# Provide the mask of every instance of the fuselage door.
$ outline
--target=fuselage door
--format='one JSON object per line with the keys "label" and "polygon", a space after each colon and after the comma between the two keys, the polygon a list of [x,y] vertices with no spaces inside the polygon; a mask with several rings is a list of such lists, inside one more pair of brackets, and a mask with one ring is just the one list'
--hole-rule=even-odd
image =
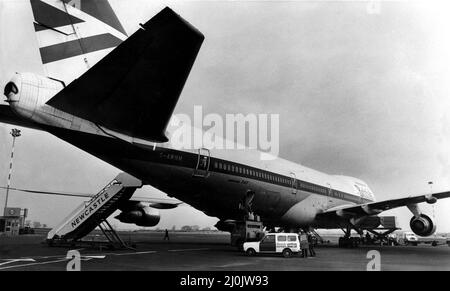
{"label": "fuselage door", "polygon": [[292,194],[296,194],[297,192],[297,181],[295,173],[292,172],[290,173],[291,177],[291,184]]}
{"label": "fuselage door", "polygon": [[198,158],[196,167],[194,171],[193,176],[206,178],[209,176],[210,160],[210,152],[208,149],[202,148],[198,150]]}
{"label": "fuselage door", "polygon": [[324,210],[326,210],[331,207],[333,207],[333,191],[332,187],[330,183],[327,183],[327,197],[325,197]]}

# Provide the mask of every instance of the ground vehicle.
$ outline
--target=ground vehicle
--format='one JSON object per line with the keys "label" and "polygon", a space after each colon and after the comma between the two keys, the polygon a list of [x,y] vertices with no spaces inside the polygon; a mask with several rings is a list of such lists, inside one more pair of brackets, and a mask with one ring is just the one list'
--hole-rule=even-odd
{"label": "ground vehicle", "polygon": [[260,241],[264,237],[263,224],[262,222],[258,221],[244,220],[246,221],[236,222],[236,223],[231,233],[231,246],[237,246],[241,248],[244,242]]}
{"label": "ground vehicle", "polygon": [[440,235],[433,235],[429,237],[419,237],[418,240],[419,243],[428,244],[435,246],[449,244],[450,246],[450,242],[446,236]]}
{"label": "ground vehicle", "polygon": [[34,229],[29,226],[25,226],[25,227],[19,229],[19,235],[32,234],[36,233],[35,232]]}
{"label": "ground vehicle", "polygon": [[261,241],[253,242],[247,242],[243,244],[243,249],[247,255],[252,256],[258,253],[281,253],[285,257],[290,257],[294,254],[300,252],[300,243],[299,239],[298,234],[294,233],[268,233]]}
{"label": "ground vehicle", "polygon": [[404,232],[399,240],[400,244],[417,246],[419,242],[419,240],[417,236],[412,232]]}

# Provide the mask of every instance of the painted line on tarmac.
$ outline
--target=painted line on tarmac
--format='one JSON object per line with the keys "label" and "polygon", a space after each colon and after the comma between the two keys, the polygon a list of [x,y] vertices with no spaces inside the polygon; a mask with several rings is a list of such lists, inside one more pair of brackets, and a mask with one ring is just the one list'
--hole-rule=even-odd
{"label": "painted line on tarmac", "polygon": [[[5,259],[9,261],[7,262],[1,263],[0,266],[11,263],[18,262],[21,260],[32,259],[41,259],[58,258],[62,259],[52,261],[42,262],[38,262],[27,264],[13,265],[15,266],[0,267],[0,270],[16,268],[31,266],[36,265],[41,265],[61,262],[69,260],[63,256],[65,255],[55,255],[53,256],[48,256],[32,257],[20,259]],[[140,252],[116,253],[99,253],[82,255],[81,257],[86,259],[99,258],[98,256],[102,256],[101,258],[105,258],[107,256],[128,256],[132,255],[153,254],[159,251],[142,251]],[[170,252],[197,251],[210,250],[209,248],[193,248],[191,249],[177,249],[167,250]]]}
{"label": "painted line on tarmac", "polygon": [[157,251],[141,251],[143,252],[121,253],[117,254],[113,253],[107,255],[116,256],[120,256],[133,255],[146,254],[157,253]]}
{"label": "painted line on tarmac", "polygon": [[218,266],[214,266],[214,267],[219,268],[225,268],[232,267],[245,266],[255,264],[253,263],[229,263],[231,264],[227,264]]}
{"label": "painted line on tarmac", "polygon": [[[67,255],[65,254],[60,254],[60,255],[42,256],[30,256],[22,257],[18,259],[14,258],[4,259],[0,259],[1,260],[11,260],[28,259],[36,259],[34,260],[42,259],[59,258],[65,257]],[[74,250],[81,251],[85,249],[86,248],[82,248],[78,249],[74,249]],[[0,265],[1,267],[1,263]]]}
{"label": "painted line on tarmac", "polygon": [[35,260],[31,258],[22,258],[20,259],[6,259],[6,261],[1,263],[0,262],[0,266],[4,266],[5,265],[14,263],[19,262],[35,262]]}
{"label": "painted line on tarmac", "polygon": [[41,265],[54,263],[63,262],[67,261],[68,259],[65,258],[63,259],[53,261],[43,262],[34,263],[24,264],[17,265],[4,267],[0,268],[0,270],[10,269],[15,268],[25,267],[37,265]]}
{"label": "painted line on tarmac", "polygon": [[170,252],[177,252],[188,251],[192,251],[207,250],[211,250],[208,248],[197,248],[193,249],[181,249],[167,250]]}

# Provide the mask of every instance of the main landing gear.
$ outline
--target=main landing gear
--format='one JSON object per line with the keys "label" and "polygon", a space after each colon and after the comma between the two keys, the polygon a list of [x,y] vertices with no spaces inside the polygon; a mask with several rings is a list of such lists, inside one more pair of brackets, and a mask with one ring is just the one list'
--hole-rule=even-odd
{"label": "main landing gear", "polygon": [[344,233],[344,236],[339,238],[338,244],[340,248],[355,248],[359,246],[361,242],[360,238],[358,237],[351,237],[351,232],[352,228],[350,227],[345,228],[347,229],[342,229]]}

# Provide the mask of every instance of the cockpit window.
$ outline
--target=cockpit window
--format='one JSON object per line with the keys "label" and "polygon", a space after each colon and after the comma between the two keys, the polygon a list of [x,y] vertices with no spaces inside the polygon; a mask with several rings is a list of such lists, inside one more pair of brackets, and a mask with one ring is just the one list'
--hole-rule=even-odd
{"label": "cockpit window", "polygon": [[4,95],[7,96],[11,93],[16,94],[18,93],[18,89],[16,85],[12,82],[10,82],[5,86],[4,91]]}

